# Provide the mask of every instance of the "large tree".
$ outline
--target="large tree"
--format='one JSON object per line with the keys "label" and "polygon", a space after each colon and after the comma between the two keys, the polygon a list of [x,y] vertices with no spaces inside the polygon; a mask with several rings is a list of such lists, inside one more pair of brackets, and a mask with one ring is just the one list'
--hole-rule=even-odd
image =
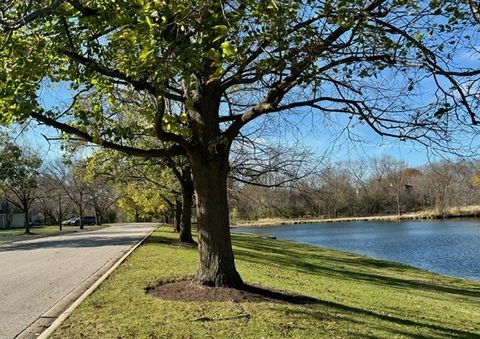
{"label": "large tree", "polygon": [[[136,156],[151,157],[186,156],[190,164],[198,200],[198,217],[200,264],[195,279],[202,284],[232,286],[241,286],[243,282],[235,267],[230,237],[227,198],[227,176],[229,172],[229,154],[232,143],[246,125],[275,114],[294,118],[309,111],[318,116],[336,114],[345,126],[365,124],[381,135],[441,145],[464,127],[477,124],[479,70],[459,64],[461,55],[472,55],[479,46],[475,2],[451,0],[263,0],[259,1],[49,0],[6,0],[0,6],[1,41],[0,100],[0,120],[6,123],[31,118],[90,142]],[[56,92],[59,99],[56,105],[44,100],[42,94]],[[133,104],[139,105],[135,117],[127,114]],[[155,139],[143,147],[135,139]],[[71,96],[73,101],[65,103],[65,96]]]}

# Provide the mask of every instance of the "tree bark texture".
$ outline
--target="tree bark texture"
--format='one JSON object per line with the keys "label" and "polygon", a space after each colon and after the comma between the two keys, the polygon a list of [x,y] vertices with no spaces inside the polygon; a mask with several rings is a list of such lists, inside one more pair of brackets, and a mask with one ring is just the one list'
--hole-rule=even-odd
{"label": "tree bark texture", "polygon": [[61,201],[62,198],[61,197],[59,193],[58,198],[58,220],[59,230],[62,231],[62,225],[63,213]]}
{"label": "tree bark texture", "polygon": [[14,211],[12,206],[7,202],[6,220],[7,224],[7,228],[10,228],[12,224],[14,215]]}
{"label": "tree bark texture", "polygon": [[84,229],[84,225],[83,220],[84,222],[84,218],[83,201],[79,207],[79,215],[80,213],[79,226],[82,231]]}
{"label": "tree bark texture", "polygon": [[191,223],[193,199],[193,182],[184,186],[182,190],[182,211],[180,225],[180,233],[179,238],[181,242],[185,242],[195,244],[195,242],[192,237],[191,227]]}
{"label": "tree bark texture", "polygon": [[178,233],[180,232],[181,228],[182,209],[182,201],[179,199],[177,199],[175,203],[175,210],[174,227],[174,231]]}
{"label": "tree bark texture", "polygon": [[25,218],[24,222],[25,230],[25,234],[29,234],[31,233],[30,231],[29,216],[29,212],[28,208],[24,207],[24,218]]}
{"label": "tree bark texture", "polygon": [[198,196],[198,233],[200,262],[195,278],[198,283],[205,285],[219,287],[221,286],[239,288],[243,286],[243,282],[235,267],[234,258],[231,242],[227,196],[227,175],[229,170],[228,151],[226,155],[215,155],[213,159],[197,158],[191,160],[195,189]]}

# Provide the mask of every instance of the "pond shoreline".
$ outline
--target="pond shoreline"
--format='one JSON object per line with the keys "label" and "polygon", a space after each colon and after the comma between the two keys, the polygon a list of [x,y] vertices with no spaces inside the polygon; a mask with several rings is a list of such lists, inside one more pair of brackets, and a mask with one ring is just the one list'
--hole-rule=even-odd
{"label": "pond shoreline", "polygon": [[480,219],[457,218],[445,220],[440,219],[420,220],[405,220],[401,222],[388,220],[361,222],[306,223],[294,225],[287,224],[270,227],[254,227],[232,228],[232,233],[249,233],[258,235],[265,238],[288,240],[300,243],[346,251],[380,259],[401,263],[441,274],[480,281],[480,269],[478,265],[480,234]]}
{"label": "pond shoreline", "polygon": [[232,222],[231,228],[242,227],[265,227],[300,224],[325,223],[353,222],[368,221],[390,221],[421,220],[455,219],[460,218],[475,218],[480,217],[480,206],[471,206],[458,210],[457,207],[455,212],[451,210],[443,214],[439,214],[428,212],[407,213],[400,215],[389,215],[357,217],[323,218],[299,219],[262,219],[255,221],[246,221]]}

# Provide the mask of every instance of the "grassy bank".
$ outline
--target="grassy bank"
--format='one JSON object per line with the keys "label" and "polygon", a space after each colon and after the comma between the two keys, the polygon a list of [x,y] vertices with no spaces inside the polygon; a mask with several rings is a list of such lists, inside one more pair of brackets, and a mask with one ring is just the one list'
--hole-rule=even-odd
{"label": "grassy bank", "polygon": [[300,218],[296,219],[276,218],[264,218],[257,220],[242,220],[232,221],[232,227],[245,227],[268,226],[309,223],[330,223],[339,222],[362,221],[390,221],[413,220],[444,219],[457,218],[473,218],[480,217],[480,205],[475,205],[473,206],[469,206],[450,208],[441,213],[435,210],[428,210],[411,213],[404,213],[400,215],[380,215],[349,217],[327,218]]}
{"label": "grassy bank", "polygon": [[163,301],[145,293],[144,288],[155,283],[159,280],[191,275],[195,272],[198,256],[196,249],[181,246],[172,241],[177,236],[164,228],[155,232],[94,294],[90,296],[54,334],[53,338],[234,338],[266,338],[287,337],[291,338],[342,337],[389,338],[413,337],[420,338],[480,337],[480,283],[446,277],[402,265],[343,252],[323,249],[291,242],[267,239],[245,234],[234,234],[233,239],[238,268],[246,282],[296,293],[315,298],[317,302],[307,305],[296,305],[265,302],[257,303],[241,302],[241,307],[250,317],[237,317],[240,311],[237,304],[230,302],[191,302]]}
{"label": "grassy bank", "polygon": [[[69,226],[64,226],[60,232],[58,224],[53,226],[39,226],[31,227],[30,230],[31,234],[27,235],[25,233],[25,228],[18,228],[0,229],[0,244],[13,241],[18,241],[42,237],[74,233],[81,231],[76,225],[75,227]],[[100,229],[106,227],[106,224],[101,226],[85,226],[84,231],[92,231]]]}

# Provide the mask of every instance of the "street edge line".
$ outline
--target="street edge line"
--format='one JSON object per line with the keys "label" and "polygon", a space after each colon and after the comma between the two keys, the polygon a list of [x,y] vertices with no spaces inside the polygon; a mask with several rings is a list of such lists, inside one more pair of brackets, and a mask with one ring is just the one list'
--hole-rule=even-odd
{"label": "street edge line", "polygon": [[75,301],[61,314],[57,318],[50,326],[37,337],[37,339],[46,339],[50,337],[53,333],[73,312],[78,306],[100,286],[102,282],[108,278],[113,272],[119,266],[141,245],[142,245],[149,236],[156,230],[161,226],[158,226],[153,229],[142,239],[134,246],[123,256],[106,272],[91,286]]}

